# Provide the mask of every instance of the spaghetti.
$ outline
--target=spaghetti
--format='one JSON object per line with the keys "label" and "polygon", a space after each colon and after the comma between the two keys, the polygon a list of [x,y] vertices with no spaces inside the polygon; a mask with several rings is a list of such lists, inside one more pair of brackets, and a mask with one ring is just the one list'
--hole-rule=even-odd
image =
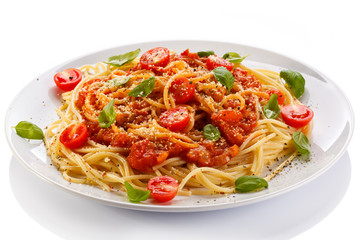
{"label": "spaghetti", "polygon": [[[64,92],[62,105],[56,110],[60,118],[46,128],[45,143],[53,163],[68,182],[95,185],[107,191],[125,191],[124,181],[131,183],[136,189],[146,190],[148,181],[155,176],[170,176],[179,182],[178,195],[203,194],[225,194],[235,192],[234,182],[237,178],[247,175],[260,176],[269,181],[298,155],[292,139],[293,132],[299,131],[309,136],[311,129],[311,123],[295,128],[286,124],[281,116],[272,119],[265,116],[264,109],[270,98],[269,90],[275,89],[280,90],[284,105],[303,106],[293,95],[277,72],[260,69],[256,70],[248,68],[240,63],[233,63],[216,55],[202,56],[187,50],[180,54],[158,47],[156,54],[150,50],[141,56],[120,66],[102,63],[80,67],[83,78],[73,90]],[[67,127],[79,123],[85,124],[88,132],[86,142],[82,147],[68,148],[59,140]],[[114,121],[107,127],[100,127],[98,116],[108,108],[115,110]],[[280,160],[281,164],[272,171],[268,172],[269,166]],[[229,72],[234,81],[227,82],[226,77]],[[220,79],[216,75],[219,69]]]}

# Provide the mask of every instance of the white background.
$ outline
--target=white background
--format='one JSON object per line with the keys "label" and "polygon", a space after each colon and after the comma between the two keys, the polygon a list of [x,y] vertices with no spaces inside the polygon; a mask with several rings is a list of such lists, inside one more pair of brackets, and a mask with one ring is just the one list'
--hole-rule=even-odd
{"label": "white background", "polygon": [[[75,1],[36,1],[0,1],[0,21],[1,101],[1,122],[3,122],[7,108],[13,98],[28,82],[55,65],[82,55],[111,47],[138,42],[164,40],[212,40],[233,42],[263,48],[289,56],[313,66],[338,84],[352,102],[356,120],[360,117],[359,89],[360,39],[359,34],[360,16],[357,1],[320,1],[312,0],[290,1],[210,1],[185,0],[181,1]],[[1,235],[9,239],[191,239],[199,238],[210,239],[360,239],[358,218],[360,211],[359,185],[360,181],[360,163],[357,151],[360,141],[357,127],[347,152],[330,170],[312,182],[294,191],[267,201],[233,209],[196,213],[164,214],[125,210],[106,206],[64,192],[44,182],[25,169],[13,156],[2,131],[0,142],[2,157],[0,180],[1,188],[0,207]]]}

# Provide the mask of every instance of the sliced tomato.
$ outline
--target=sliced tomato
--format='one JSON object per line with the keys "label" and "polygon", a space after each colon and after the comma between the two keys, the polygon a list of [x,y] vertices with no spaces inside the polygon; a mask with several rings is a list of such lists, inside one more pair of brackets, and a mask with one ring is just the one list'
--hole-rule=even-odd
{"label": "sliced tomato", "polygon": [[67,147],[67,148],[74,149],[82,147],[87,142],[88,136],[88,130],[85,124],[83,123],[77,123],[69,126],[62,132],[59,139],[61,143]]}
{"label": "sliced tomato", "polygon": [[164,112],[160,115],[159,121],[162,126],[172,131],[179,132],[177,131],[182,131],[187,125],[190,119],[189,113],[186,107],[178,107],[176,108],[170,109]]}
{"label": "sliced tomato", "polygon": [[286,124],[290,126],[295,128],[299,128],[303,127],[309,123],[312,119],[314,115],[313,111],[309,108],[305,106],[301,105],[286,105],[281,108],[281,114],[283,119]]}
{"label": "sliced tomato", "polygon": [[272,94],[276,94],[278,97],[278,104],[281,105],[282,105],[285,99],[285,95],[279,90],[274,88],[275,89],[270,89],[266,91],[269,95],[270,97]]}
{"label": "sliced tomato", "polygon": [[150,191],[151,193],[151,197],[160,202],[164,202],[172,200],[176,195],[178,190],[178,181],[175,179],[169,176],[156,176],[158,177],[151,178],[148,183],[147,187]]}
{"label": "sliced tomato", "polygon": [[212,70],[218,67],[223,67],[227,68],[227,70],[231,71],[233,69],[234,65],[234,64],[223,58],[219,57],[215,55],[211,55],[207,58],[206,65],[209,70]]}
{"label": "sliced tomato", "polygon": [[54,80],[57,86],[61,89],[65,91],[69,91],[73,90],[82,79],[82,74],[80,70],[75,68],[70,68],[63,71],[56,74],[55,73]]}
{"label": "sliced tomato", "polygon": [[165,67],[170,61],[170,54],[168,49],[163,47],[157,47],[146,52],[141,56],[140,60],[140,64],[143,69],[147,69],[151,70],[155,69],[155,70],[160,67]]}
{"label": "sliced tomato", "polygon": [[187,102],[192,99],[195,93],[195,88],[194,84],[185,77],[181,77],[176,79],[172,82],[170,89],[169,88],[170,92],[174,98],[176,103],[178,104],[182,104]]}
{"label": "sliced tomato", "polygon": [[127,159],[131,167],[139,171],[144,172],[151,172],[153,171],[152,167],[165,161],[168,155],[168,152],[164,151],[157,151],[155,148],[155,144],[148,139],[144,139],[135,143],[131,146],[129,155]]}

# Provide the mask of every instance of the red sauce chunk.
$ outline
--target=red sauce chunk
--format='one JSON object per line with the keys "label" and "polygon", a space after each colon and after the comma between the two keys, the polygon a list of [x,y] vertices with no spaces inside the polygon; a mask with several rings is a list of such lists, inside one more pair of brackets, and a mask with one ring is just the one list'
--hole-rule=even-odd
{"label": "red sauce chunk", "polygon": [[236,144],[230,147],[224,138],[222,138],[216,142],[209,140],[205,140],[201,142],[199,147],[189,150],[186,155],[187,161],[195,163],[199,166],[202,167],[206,166],[210,167],[219,166],[223,165],[229,162],[231,158],[236,156],[239,152],[239,148]]}
{"label": "red sauce chunk", "polygon": [[221,110],[216,113],[214,113],[211,117],[213,124],[219,128],[222,134],[231,144],[235,144],[239,146],[241,145],[248,135],[256,125],[257,122],[256,117],[256,112],[250,111],[243,109],[242,111],[236,110]]}
{"label": "red sauce chunk", "polygon": [[168,156],[168,152],[166,151],[162,151],[156,150],[156,147],[154,143],[149,141],[149,139],[146,139],[139,141],[132,145],[130,149],[130,153],[127,159],[132,168],[133,168],[142,172],[153,172],[152,167],[161,163],[166,160]]}
{"label": "red sauce chunk", "polygon": [[247,71],[240,68],[235,68],[233,72],[234,77],[235,81],[240,83],[243,87],[245,90],[253,88],[254,89],[260,90],[262,89],[261,84],[253,75],[247,72]]}

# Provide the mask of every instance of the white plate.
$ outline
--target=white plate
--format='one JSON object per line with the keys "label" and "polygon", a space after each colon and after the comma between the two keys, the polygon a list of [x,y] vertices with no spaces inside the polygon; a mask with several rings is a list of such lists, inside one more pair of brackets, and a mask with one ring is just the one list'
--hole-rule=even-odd
{"label": "white plate", "polygon": [[[354,116],[349,102],[342,91],[330,80],[315,69],[288,57],[262,49],[231,43],[204,41],[164,41],[135,44],[109,49],[84,56],[62,64],[42,74],[27,85],[12,102],[7,113],[5,125],[7,140],[16,157],[29,169],[38,176],[60,188],[90,199],[96,200],[109,205],[125,208],[150,211],[175,212],[204,211],[234,207],[253,203],[274,197],[294,189],[316,178],[334,164],[344,153],[352,135],[354,126]],[[296,160],[279,175],[270,181],[268,189],[260,192],[245,194],[235,194],[223,196],[205,196],[177,197],[169,203],[163,204],[156,203],[150,200],[139,204],[130,203],[124,194],[109,193],[88,185],[72,184],[64,180],[58,171],[51,164],[51,160],[46,154],[45,147],[41,141],[28,141],[17,136],[12,127],[22,120],[30,121],[43,128],[58,118],[54,109],[60,105],[60,93],[54,84],[53,79],[54,74],[67,68],[90,64],[106,60],[108,57],[141,48],[143,52],[159,45],[180,52],[188,48],[194,52],[202,50],[213,50],[220,56],[228,51],[238,52],[241,56],[251,54],[243,63],[249,67],[266,68],[278,71],[282,69],[290,69],[301,72],[306,80],[306,90],[301,100],[305,104],[310,106],[315,112],[313,133],[311,141],[312,145],[312,160],[305,162]]]}

